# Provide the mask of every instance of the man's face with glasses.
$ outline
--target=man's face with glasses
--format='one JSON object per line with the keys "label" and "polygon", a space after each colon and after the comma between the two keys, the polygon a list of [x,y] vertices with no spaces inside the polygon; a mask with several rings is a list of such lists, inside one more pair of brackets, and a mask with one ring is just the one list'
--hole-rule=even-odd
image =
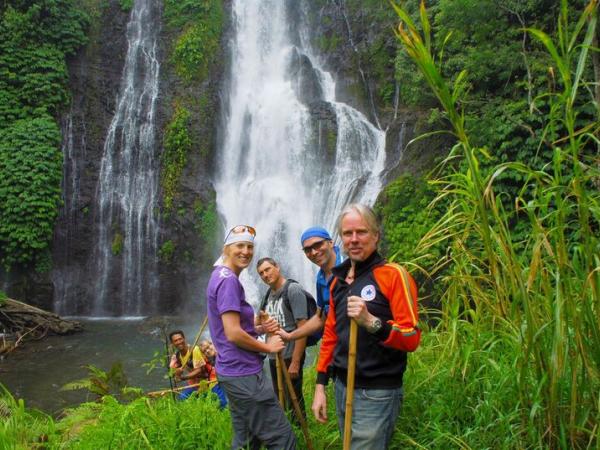
{"label": "man's face with glasses", "polygon": [[333,251],[333,245],[332,241],[319,237],[313,237],[304,241],[302,249],[309,260],[320,267],[326,266],[333,255],[335,258],[335,254]]}

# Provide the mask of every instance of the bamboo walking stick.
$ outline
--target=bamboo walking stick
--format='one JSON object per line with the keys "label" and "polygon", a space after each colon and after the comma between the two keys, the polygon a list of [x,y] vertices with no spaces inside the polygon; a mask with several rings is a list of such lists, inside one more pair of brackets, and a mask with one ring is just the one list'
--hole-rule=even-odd
{"label": "bamboo walking stick", "polygon": [[[308,431],[308,427],[304,416],[300,408],[299,402],[294,389],[291,378],[281,352],[276,354],[276,362],[278,381],[278,388],[280,395],[280,402],[283,408],[285,409],[284,401],[285,403],[283,387],[281,382],[282,378],[282,373],[285,380],[294,409],[300,423],[302,431],[304,435],[308,450],[313,450],[312,442]],[[263,311],[260,315],[261,322],[269,319],[269,315]]]}
{"label": "bamboo walking stick", "polygon": [[[171,374],[171,370],[170,366],[171,356],[169,350],[169,346],[168,337],[165,329],[163,327],[163,332],[165,340],[165,347],[167,360],[166,361],[166,368],[168,372],[169,383],[170,385],[170,390],[173,391],[173,389],[177,387],[176,381],[173,378]],[[173,399],[175,399],[175,393],[173,393]]]}
{"label": "bamboo walking stick", "polygon": [[281,407],[285,410],[285,400],[283,380],[283,374],[282,365],[279,358],[280,354],[278,353],[276,356],[276,368],[277,378],[278,396]]}
{"label": "bamboo walking stick", "polygon": [[201,325],[201,327],[191,347],[190,346],[191,351],[186,354],[182,361],[182,367],[184,367],[191,356],[194,348],[197,344],[199,339],[203,333],[204,330],[208,322],[208,315],[206,315]]}
{"label": "bamboo walking stick", "polygon": [[346,404],[344,428],[343,446],[343,450],[350,450],[352,430],[351,430],[355,377],[356,358],[357,336],[358,328],[355,320],[351,318],[350,323],[349,350],[348,357],[348,365],[346,389]]}
{"label": "bamboo walking stick", "polygon": [[201,392],[209,388],[217,382],[209,382],[204,380],[194,384],[177,387],[177,388],[161,390],[156,391],[148,392],[142,395],[153,398],[163,396],[169,393],[175,393],[180,392],[188,388],[198,388],[198,391]]}
{"label": "bamboo walking stick", "polygon": [[[276,357],[276,367],[277,385],[278,397],[281,407],[285,410],[285,400],[283,380],[282,367],[278,357]],[[262,323],[270,318],[269,314],[264,311],[260,311],[259,316],[258,314],[259,319],[259,323],[263,324]],[[272,334],[268,333],[267,338]]]}
{"label": "bamboo walking stick", "polygon": [[312,442],[311,441],[306,420],[300,408],[299,402],[294,389],[291,378],[284,361],[283,356],[281,353],[277,353],[277,364],[283,368],[284,376],[289,394],[297,417],[300,423],[302,431],[303,432],[308,450],[313,450]]}

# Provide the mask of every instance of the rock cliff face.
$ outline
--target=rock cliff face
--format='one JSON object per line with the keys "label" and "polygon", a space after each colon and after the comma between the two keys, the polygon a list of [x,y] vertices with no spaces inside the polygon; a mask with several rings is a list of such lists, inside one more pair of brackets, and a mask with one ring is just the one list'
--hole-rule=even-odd
{"label": "rock cliff face", "polygon": [[223,2],[225,20],[220,46],[207,71],[207,75],[201,80],[182,81],[177,75],[174,66],[169,63],[169,56],[175,40],[175,31],[164,28],[161,41],[165,57],[161,76],[160,129],[165,130],[172,116],[175,103],[181,103],[191,112],[190,135],[193,146],[186,156],[186,164],[181,174],[172,207],[167,209],[164,204],[164,184],[161,183],[161,219],[159,265],[161,310],[168,312],[181,312],[189,309],[198,315],[198,307],[203,309],[205,304],[205,290],[215,257],[220,249],[220,226],[215,204],[215,193],[212,183],[213,159],[218,157],[219,134],[218,130],[221,114],[221,94],[227,58],[227,45],[229,34],[230,1]]}
{"label": "rock cliff face", "polygon": [[[65,163],[64,197],[65,205],[56,226],[52,279],[54,286],[54,308],[60,312],[71,314],[91,314],[94,295],[93,291],[97,275],[94,271],[94,242],[90,241],[94,225],[94,199],[97,194],[98,178],[105,136],[115,109],[116,94],[119,90],[127,44],[125,34],[129,13],[122,10],[118,0],[113,0],[106,4],[98,22],[94,24],[89,45],[69,63],[73,99],[71,109],[63,120]],[[192,116],[190,130],[194,147],[186,156],[186,163],[178,181],[173,204],[167,211],[164,207],[164,190],[161,182],[156,215],[160,225],[158,259],[159,295],[156,313],[176,311],[201,295],[205,281],[202,276],[212,264],[212,258],[215,252],[211,230],[206,231],[214,203],[214,195],[209,176],[210,156],[215,153],[217,119],[219,115],[219,84],[223,74],[222,58],[218,58],[202,82],[181,82],[169,60],[175,38],[174,31],[163,27],[160,38],[160,94],[157,104],[156,120],[158,155],[164,154],[163,140],[166,128],[173,115],[176,101],[183,98]],[[108,295],[119,301],[120,292],[115,290]]]}
{"label": "rock cliff face", "polygon": [[[162,27],[160,38],[160,94],[157,102],[156,123],[161,169],[161,183],[156,214],[160,225],[158,246],[159,308],[156,312],[173,312],[203,303],[204,289],[213,260],[219,249],[219,220],[215,208],[215,196],[212,179],[221,138],[219,128],[221,123],[227,56],[230,33],[230,0],[223,3],[225,21],[219,49],[201,80],[182,80],[177,74],[171,56],[179,30]],[[62,119],[65,160],[63,189],[64,205],[56,224],[51,277],[32,273],[13,273],[3,287],[12,295],[28,302],[66,314],[90,314],[96,275],[92,269],[94,260],[92,236],[96,218],[94,206],[104,142],[115,108],[127,48],[126,33],[129,12],[123,11],[119,0],[108,0],[97,4],[98,13],[90,29],[90,43],[68,62],[73,103]],[[395,20],[384,13],[374,21],[372,8],[357,0],[335,0],[293,1],[288,1],[291,32],[301,39],[297,25],[301,20],[308,24],[312,45],[336,80],[336,97],[361,111],[375,124],[387,131],[385,181],[389,182],[404,172],[421,173],[431,167],[435,157],[444,153],[447,144],[442,140],[424,140],[407,147],[409,140],[428,129],[426,113],[400,107],[396,98],[397,86],[394,78],[395,38],[391,30]],[[309,58],[297,51],[290,56],[290,72],[297,95],[307,107],[313,120],[314,140],[326,166],[335,167],[337,131],[336,114],[331,105],[323,100],[324,96]],[[182,105],[190,112],[189,132],[192,144],[169,207],[165,206],[164,164],[164,137],[177,108]],[[114,291],[109,294],[118,299],[119,293]]]}
{"label": "rock cliff face", "polygon": [[413,138],[430,130],[426,112],[403,107],[398,100],[398,81],[394,77],[394,66],[398,44],[392,30],[398,19],[391,7],[383,2],[376,2],[357,0],[317,0],[304,3],[304,11],[299,5],[294,13],[308,21],[311,29],[312,44],[326,62],[326,68],[334,74],[336,80],[337,98],[361,111],[375,124],[386,131],[386,171],[384,184],[404,173],[423,173],[432,168],[435,160],[447,152],[448,142],[444,138],[426,139],[407,146]]}
{"label": "rock cliff face", "polygon": [[88,309],[94,285],[94,275],[90,270],[93,254],[94,201],[96,194],[104,141],[108,127],[114,114],[126,49],[125,32],[129,14],[121,9],[118,0],[106,3],[90,28],[90,43],[68,62],[72,102],[62,121],[64,162],[63,193],[64,206],[56,224],[53,246],[53,269],[52,276],[54,287],[55,308],[62,313],[75,314],[85,314]]}

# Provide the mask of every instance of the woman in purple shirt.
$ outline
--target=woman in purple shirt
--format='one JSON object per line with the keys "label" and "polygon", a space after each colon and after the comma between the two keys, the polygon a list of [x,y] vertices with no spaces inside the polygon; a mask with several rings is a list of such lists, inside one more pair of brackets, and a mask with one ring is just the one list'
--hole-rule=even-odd
{"label": "woman in purple shirt", "polygon": [[216,368],[218,379],[228,398],[234,434],[232,444],[234,450],[243,448],[258,449],[262,443],[269,449],[296,449],[296,440],[289,422],[279,404],[270,383],[266,381],[263,372],[263,353],[275,353],[284,349],[284,343],[279,336],[273,335],[264,343],[256,339],[258,335],[266,332],[271,333],[277,330],[277,323],[273,318],[255,327],[253,307],[246,301],[244,289],[238,278],[241,272],[250,265],[253,256],[255,232],[254,228],[246,225],[238,225],[230,230],[226,236],[222,255],[215,265],[207,289],[207,308],[210,332],[217,351]]}

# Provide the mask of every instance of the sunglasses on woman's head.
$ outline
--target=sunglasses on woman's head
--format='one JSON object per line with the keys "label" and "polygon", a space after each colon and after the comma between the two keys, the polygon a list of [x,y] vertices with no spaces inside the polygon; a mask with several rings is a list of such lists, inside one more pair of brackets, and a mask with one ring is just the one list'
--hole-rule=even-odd
{"label": "sunglasses on woman's head", "polygon": [[237,225],[230,229],[226,236],[225,241],[232,234],[241,234],[246,233],[246,232],[255,237],[256,236],[256,232],[255,228],[252,227],[247,225]]}

